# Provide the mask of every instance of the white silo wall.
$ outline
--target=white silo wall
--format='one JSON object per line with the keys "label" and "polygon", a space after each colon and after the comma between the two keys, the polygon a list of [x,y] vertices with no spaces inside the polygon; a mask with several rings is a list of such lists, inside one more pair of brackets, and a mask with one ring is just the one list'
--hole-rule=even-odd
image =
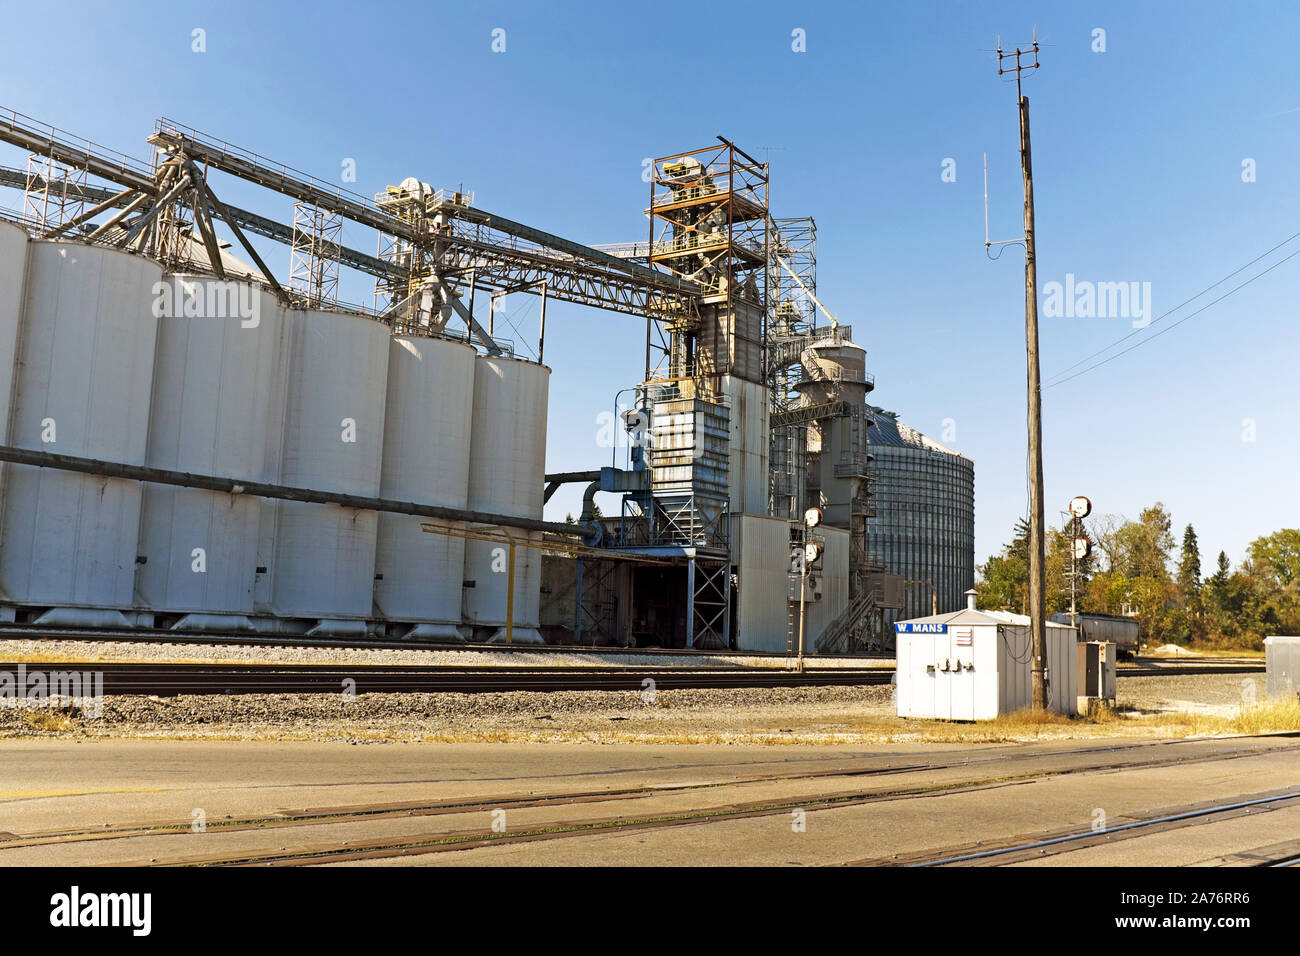
{"label": "white silo wall", "polygon": [[[162,269],[146,259],[123,252],[64,242],[31,243],[10,442],[23,447],[135,465],[145,464],[157,321],[152,309]],[[142,489],[139,482],[22,466],[7,466],[0,561],[0,588],[4,600],[15,604],[59,608],[128,608],[132,605]],[[55,611],[43,623],[109,622],[104,615]]]}
{"label": "white silo wall", "polygon": [[[399,336],[390,341],[380,496],[390,499],[461,508],[467,504],[476,351],[469,345],[427,337]],[[417,624],[405,637],[431,640],[460,640],[464,538],[422,531],[422,518],[395,514],[379,514],[373,598],[377,612],[391,622]],[[463,522],[435,522],[462,531]]]}
{"label": "white silo wall", "polygon": [[[479,356],[476,361],[470,455],[468,508],[519,517],[542,518],[543,506],[548,389],[550,370],[544,366],[509,358]],[[475,582],[464,590],[464,619],[476,628],[493,628],[490,641],[505,640],[507,596],[506,547],[493,542],[469,540],[465,548],[465,580]],[[539,642],[541,558],[538,548],[518,546],[516,550],[513,628],[513,642]],[[535,543],[541,538],[537,533],[510,530],[517,538]]]}
{"label": "white silo wall", "polygon": [[[290,311],[279,308],[279,346],[274,363],[268,397],[264,468],[262,480],[269,483],[281,483],[288,393],[292,358],[291,336],[296,326],[289,321]],[[281,502],[275,499],[263,498],[258,500],[259,526],[253,602],[255,615],[254,625],[263,630],[277,630],[278,626],[273,619],[275,612],[275,592],[274,587],[277,534]]]}
{"label": "white silo wall", "polygon": [[[256,481],[264,480],[274,373],[280,356],[283,313],[273,295],[255,285],[194,276],[170,276],[170,306],[159,320],[147,462],[152,467]],[[139,553],[148,559],[137,571],[137,596],[153,611],[190,612],[176,624],[177,629],[248,628],[247,615],[252,613],[261,501],[255,497],[152,484],[144,485]]]}
{"label": "white silo wall", "polygon": [[[338,312],[292,310],[285,313],[288,335],[287,388],[277,481],[288,486],[372,496],[379,494],[389,336],[388,326],[363,316]],[[377,513],[330,505],[280,501],[275,504],[274,554],[270,568],[273,612],[280,617],[317,619],[316,633],[361,633],[372,615]]]}
{"label": "white silo wall", "polygon": [[[0,222],[0,442],[8,443],[13,381],[15,372],[26,268],[28,238],[25,230],[12,224]],[[0,464],[0,482],[3,482],[3,469],[10,467]]]}

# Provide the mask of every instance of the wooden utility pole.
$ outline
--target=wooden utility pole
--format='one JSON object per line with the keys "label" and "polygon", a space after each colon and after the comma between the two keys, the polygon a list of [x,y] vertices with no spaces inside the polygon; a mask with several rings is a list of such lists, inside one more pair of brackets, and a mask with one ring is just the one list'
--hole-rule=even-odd
{"label": "wooden utility pole", "polygon": [[[999,75],[1014,72],[1016,77],[1019,118],[1021,160],[1024,186],[1025,308],[1027,362],[1028,429],[1030,520],[1029,551],[1029,610],[1032,647],[1032,707],[1036,710],[1047,709],[1045,603],[1045,521],[1043,495],[1042,430],[1035,240],[1035,226],[1029,104],[1021,89],[1021,72],[1038,68],[1038,43],[1035,36],[1031,49],[1004,53],[998,43]],[[1032,63],[1021,61],[1030,54],[1033,58]],[[1004,61],[1012,61],[1014,65],[1003,66]]]}

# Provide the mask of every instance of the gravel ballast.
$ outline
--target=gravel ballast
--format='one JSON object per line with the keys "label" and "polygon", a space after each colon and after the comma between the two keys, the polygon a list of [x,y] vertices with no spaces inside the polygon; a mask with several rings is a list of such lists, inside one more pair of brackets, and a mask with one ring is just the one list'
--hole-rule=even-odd
{"label": "gravel ballast", "polygon": [[[0,640],[0,659],[15,662],[126,662],[230,664],[350,664],[384,666],[402,665],[460,667],[472,666],[629,668],[674,666],[712,668],[726,667],[785,668],[792,666],[788,655],[698,654],[584,650],[545,650],[476,648],[399,648],[329,647],[265,644],[213,644],[195,640],[170,643],[99,640],[4,638]],[[894,665],[893,657],[836,656],[806,658],[806,666],[815,670]]]}
{"label": "gravel ballast", "polygon": [[[0,736],[21,737],[56,735],[89,738],[147,737],[227,739],[291,739],[325,741],[568,742],[676,742],[843,743],[914,739],[982,725],[898,720],[892,685],[837,687],[662,690],[650,695],[639,691],[559,691],[555,692],[366,694],[350,698],[340,694],[267,695],[263,694],[159,697],[127,696],[105,698],[100,717],[15,705],[0,708]],[[1243,678],[1232,675],[1120,678],[1120,709],[1144,717],[1195,712],[1229,717],[1241,710]],[[1079,721],[1049,731],[1054,735],[1077,736],[1124,733],[1123,723],[1095,726]],[[1023,739],[1033,739],[1041,731],[1030,728]]]}

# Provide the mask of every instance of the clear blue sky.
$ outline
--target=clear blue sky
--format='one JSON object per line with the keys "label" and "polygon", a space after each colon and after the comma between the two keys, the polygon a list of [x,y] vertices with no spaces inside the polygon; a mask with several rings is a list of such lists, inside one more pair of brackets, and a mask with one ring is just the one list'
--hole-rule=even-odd
{"label": "clear blue sky", "polygon": [[[1300,85],[1294,77],[1300,10],[1287,3],[893,4],[709,3],[693,7],[622,3],[318,3],[294,12],[286,3],[64,3],[32,27],[30,3],[2,2],[0,103],[143,158],[154,119],[163,115],[330,179],[346,158],[356,159],[358,191],[369,194],[408,175],[475,191],[477,206],[592,244],[645,238],[643,159],[707,145],[721,132],[760,157],[771,148],[773,213],[818,220],[820,295],[869,351],[878,402],[935,438],[954,419],[954,447],[976,461],[977,561],[996,551],[1025,509],[1023,256],[1016,246],[992,263],[983,249],[982,153],[988,153],[993,239],[1019,234],[1020,196],[1014,87],[999,82],[990,52],[998,33],[1011,45],[1039,27],[1043,67],[1026,85],[1032,103],[1040,281],[1148,281],[1157,316],[1300,229]],[[1117,362],[1045,392],[1045,467],[1049,518],[1075,493],[1092,496],[1097,512],[1131,515],[1157,499],[1198,529],[1207,568],[1222,547],[1236,563],[1253,537],[1300,523],[1296,494],[1300,433],[1295,290],[1300,257]],[[632,317],[561,305],[548,312],[547,363],[553,367],[548,468],[568,471],[609,461],[597,444],[596,415],[641,374],[644,325]],[[1043,318],[1043,374],[1053,374],[1132,330],[1129,319]],[[536,301],[515,296],[508,309],[526,328],[536,321]],[[553,500],[552,513],[577,510],[577,489]],[[263,198],[265,212],[289,218],[288,204]],[[491,52],[491,30],[505,29],[506,52]],[[191,52],[193,29],[206,30],[206,53]],[[806,30],[806,52],[791,51],[793,29]],[[1094,28],[1105,29],[1106,53],[1092,52]],[[956,160],[956,183],[940,180],[946,158]],[[1241,181],[1245,158],[1255,160],[1256,182]],[[369,289],[352,283],[346,295],[368,301]],[[1243,419],[1254,421],[1255,441],[1243,441]]]}

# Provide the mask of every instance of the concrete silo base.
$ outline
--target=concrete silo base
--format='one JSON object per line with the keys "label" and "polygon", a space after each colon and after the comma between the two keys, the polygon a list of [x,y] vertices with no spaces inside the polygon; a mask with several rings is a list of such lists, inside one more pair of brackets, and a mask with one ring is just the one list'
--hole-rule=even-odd
{"label": "concrete silo base", "polygon": [[171,630],[217,633],[255,631],[254,625],[246,615],[206,614],[186,614],[169,629]]}
{"label": "concrete silo base", "polygon": [[340,620],[324,619],[319,621],[311,628],[307,632],[306,636],[311,637],[344,638],[363,638],[368,636],[368,629],[367,622],[363,620]]}
{"label": "concrete silo base", "polygon": [[[522,627],[514,627],[511,637],[511,643],[518,644],[544,644],[545,642],[538,628]],[[493,632],[486,643],[506,643],[506,629],[502,627]]]}
{"label": "concrete silo base", "polygon": [[465,638],[460,629],[455,625],[447,623],[421,623],[415,625],[401,636],[400,640],[454,643],[462,644],[466,642]]}
{"label": "concrete silo base", "polygon": [[41,614],[33,623],[37,625],[57,627],[116,628],[125,629],[131,625],[120,611],[108,609],[66,607],[64,608],[53,608]]}

